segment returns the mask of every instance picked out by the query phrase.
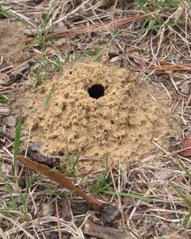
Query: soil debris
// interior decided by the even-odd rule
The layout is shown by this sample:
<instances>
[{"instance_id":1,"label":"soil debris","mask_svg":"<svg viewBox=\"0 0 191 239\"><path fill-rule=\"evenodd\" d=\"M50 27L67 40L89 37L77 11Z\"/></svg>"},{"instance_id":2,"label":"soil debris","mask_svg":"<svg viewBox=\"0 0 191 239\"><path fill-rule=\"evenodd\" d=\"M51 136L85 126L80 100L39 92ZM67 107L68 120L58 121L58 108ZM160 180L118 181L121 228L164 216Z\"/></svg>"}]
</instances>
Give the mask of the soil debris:
<instances>
[{"instance_id":1,"label":"soil debris","mask_svg":"<svg viewBox=\"0 0 191 239\"><path fill-rule=\"evenodd\" d=\"M64 153L66 146L66 139L68 140L70 152L75 155L79 155L85 157L100 158L104 158L106 153L109 152L109 160L115 162L124 161L124 158L138 160L142 159L152 152L155 148L151 141L155 141L160 144L163 137L169 133L170 131L165 113L160 109L159 105L152 98L145 88L141 87L136 78L131 76L130 72L122 68L118 68L100 63L78 63L64 68L62 75L44 83L33 95L28 97L32 100L30 107L30 113L26 123L31 127L34 141L43 143L42 151L50 153ZM47 95L54 90L47 107L43 107ZM160 92L157 96L160 103L166 101L165 94Z\"/></svg>"}]
</instances>

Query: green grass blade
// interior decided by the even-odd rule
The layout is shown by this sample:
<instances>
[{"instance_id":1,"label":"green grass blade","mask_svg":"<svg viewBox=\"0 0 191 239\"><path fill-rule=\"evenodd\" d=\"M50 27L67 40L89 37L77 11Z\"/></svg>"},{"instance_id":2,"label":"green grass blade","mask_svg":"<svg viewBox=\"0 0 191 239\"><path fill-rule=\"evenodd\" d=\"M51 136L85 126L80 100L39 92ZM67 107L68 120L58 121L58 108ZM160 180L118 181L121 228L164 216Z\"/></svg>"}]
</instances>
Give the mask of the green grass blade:
<instances>
[{"instance_id":1,"label":"green grass blade","mask_svg":"<svg viewBox=\"0 0 191 239\"><path fill-rule=\"evenodd\" d=\"M7 104L8 103L8 99L2 94L0 92L0 103L4 103Z\"/></svg>"},{"instance_id":2,"label":"green grass blade","mask_svg":"<svg viewBox=\"0 0 191 239\"><path fill-rule=\"evenodd\" d=\"M95 193L99 193L103 191L104 190L106 186L105 185L106 179L107 179L109 174L108 159L108 152L106 155L106 161L105 170L103 174L90 186L90 191ZM112 180L110 185L109 183L109 186L108 187L112 184Z\"/></svg>"},{"instance_id":3,"label":"green grass blade","mask_svg":"<svg viewBox=\"0 0 191 239\"><path fill-rule=\"evenodd\" d=\"M185 219L183 223L183 227L184 225L186 227L189 223L191 219L191 208L189 208L188 212L189 212Z\"/></svg>"},{"instance_id":4,"label":"green grass blade","mask_svg":"<svg viewBox=\"0 0 191 239\"><path fill-rule=\"evenodd\" d=\"M44 33L48 30L46 30L47 23L48 25L49 15L49 11L45 16L43 23L41 27L42 32Z\"/></svg>"},{"instance_id":5,"label":"green grass blade","mask_svg":"<svg viewBox=\"0 0 191 239\"><path fill-rule=\"evenodd\" d=\"M31 179L29 180L31 181L27 180L26 181L26 187L27 191L38 179L38 176L36 176Z\"/></svg>"},{"instance_id":6,"label":"green grass blade","mask_svg":"<svg viewBox=\"0 0 191 239\"><path fill-rule=\"evenodd\" d=\"M110 45L116 38L118 36L120 32L119 31L115 33L112 38L108 41L104 47L105 48L100 49L97 53L93 58L93 62L97 61L97 60L102 54L106 48L110 46Z\"/></svg>"},{"instance_id":7,"label":"green grass blade","mask_svg":"<svg viewBox=\"0 0 191 239\"><path fill-rule=\"evenodd\" d=\"M108 185L108 183L105 187L104 185L109 173L109 169L106 169L103 174L103 175L100 176L100 178L98 178L98 180L91 185L90 190L91 192L98 193L102 192L106 187L106 186L109 187L112 183Z\"/></svg>"},{"instance_id":8,"label":"green grass blade","mask_svg":"<svg viewBox=\"0 0 191 239\"><path fill-rule=\"evenodd\" d=\"M69 176L75 178L77 178L77 169L79 160L79 156L70 155L68 140L66 137L65 141L66 145L66 166L64 167L60 165L59 168L62 171Z\"/></svg>"},{"instance_id":9,"label":"green grass blade","mask_svg":"<svg viewBox=\"0 0 191 239\"><path fill-rule=\"evenodd\" d=\"M163 1L165 2L160 1L157 1L152 3L154 6L169 7L177 6L182 2L178 1Z\"/></svg>"},{"instance_id":10,"label":"green grass blade","mask_svg":"<svg viewBox=\"0 0 191 239\"><path fill-rule=\"evenodd\" d=\"M71 166L72 171L74 176L76 177L76 174L77 170L76 169L79 162L79 157L81 156L77 156L75 160L73 162Z\"/></svg>"},{"instance_id":11,"label":"green grass blade","mask_svg":"<svg viewBox=\"0 0 191 239\"><path fill-rule=\"evenodd\" d=\"M184 23L184 21L177 21L177 22L173 19L170 20L170 21L164 24L151 24L146 30L148 31L158 29L162 27L167 27L172 26L178 23Z\"/></svg>"},{"instance_id":12,"label":"green grass blade","mask_svg":"<svg viewBox=\"0 0 191 239\"><path fill-rule=\"evenodd\" d=\"M71 53L72 52L68 51L67 55L64 61L66 63L68 63L70 60Z\"/></svg>"},{"instance_id":13,"label":"green grass blade","mask_svg":"<svg viewBox=\"0 0 191 239\"><path fill-rule=\"evenodd\" d=\"M191 174L188 170L183 164L181 160L179 160L179 162L181 166L184 170L190 179L191 179Z\"/></svg>"},{"instance_id":14,"label":"green grass blade","mask_svg":"<svg viewBox=\"0 0 191 239\"><path fill-rule=\"evenodd\" d=\"M14 8L12 7L6 8L8 9L3 8L3 4L0 4L0 16L8 16L12 14L8 11L12 9Z\"/></svg>"},{"instance_id":15,"label":"green grass blade","mask_svg":"<svg viewBox=\"0 0 191 239\"><path fill-rule=\"evenodd\" d=\"M20 111L19 119L16 127L16 132L14 144L14 174L16 177L16 156L19 150L20 142L21 133L22 123L22 112Z\"/></svg>"},{"instance_id":16,"label":"green grass blade","mask_svg":"<svg viewBox=\"0 0 191 239\"><path fill-rule=\"evenodd\" d=\"M49 63L53 65L56 69L58 72L62 71L62 63L58 57L56 60L56 62L50 60Z\"/></svg>"},{"instance_id":17,"label":"green grass blade","mask_svg":"<svg viewBox=\"0 0 191 239\"><path fill-rule=\"evenodd\" d=\"M47 106L50 100L51 96L58 88L59 87L56 87L51 90L46 98L44 105L44 107L48 107Z\"/></svg>"},{"instance_id":18,"label":"green grass blade","mask_svg":"<svg viewBox=\"0 0 191 239\"><path fill-rule=\"evenodd\" d=\"M148 9L144 7L144 3L148 1L142 0L136 0L136 1L140 8L142 10L146 13L150 12L147 10Z\"/></svg>"},{"instance_id":19,"label":"green grass blade","mask_svg":"<svg viewBox=\"0 0 191 239\"><path fill-rule=\"evenodd\" d=\"M20 114L18 122L16 128L16 134L14 144L14 157L16 157L16 155L18 152L20 144L21 131L22 123L22 113L20 110Z\"/></svg>"},{"instance_id":20,"label":"green grass blade","mask_svg":"<svg viewBox=\"0 0 191 239\"><path fill-rule=\"evenodd\" d=\"M154 199L149 198L144 196L131 193L126 193L120 192L122 193L118 192L120 193L109 191L103 191L103 193L113 195L125 196L134 198L150 202L154 202Z\"/></svg>"},{"instance_id":21,"label":"green grass blade","mask_svg":"<svg viewBox=\"0 0 191 239\"><path fill-rule=\"evenodd\" d=\"M144 22L141 28L139 35L139 42L141 40L142 36L145 32L148 32L147 27L146 29L147 23L148 25L150 20L151 22L152 16L148 16Z\"/></svg>"},{"instance_id":22,"label":"green grass blade","mask_svg":"<svg viewBox=\"0 0 191 239\"><path fill-rule=\"evenodd\" d=\"M108 161L108 155L107 153L106 160L106 168L103 174L91 185L90 190L91 192L98 193L102 193L108 189L113 183L112 179L109 183L105 184L109 174ZM125 168L125 169L121 171L119 175L116 176L114 180L116 181L118 178L122 176L125 171L126 173L127 168Z\"/></svg>"},{"instance_id":23,"label":"green grass blade","mask_svg":"<svg viewBox=\"0 0 191 239\"><path fill-rule=\"evenodd\" d=\"M102 192L106 190L107 188L113 184L112 180L111 182L104 186L100 192ZM121 177L124 172L126 172L126 171L128 167L126 168L123 170L122 170L120 174L115 177L115 181L120 177Z\"/></svg>"},{"instance_id":24,"label":"green grass blade","mask_svg":"<svg viewBox=\"0 0 191 239\"><path fill-rule=\"evenodd\" d=\"M83 57L89 54L95 47L93 47L85 51L74 59L73 62L75 62L82 58Z\"/></svg>"},{"instance_id":25,"label":"green grass blade","mask_svg":"<svg viewBox=\"0 0 191 239\"><path fill-rule=\"evenodd\" d=\"M190 199L182 193L180 191L170 180L169 182L170 184L180 197L190 206L191 204L191 199Z\"/></svg>"}]
</instances>

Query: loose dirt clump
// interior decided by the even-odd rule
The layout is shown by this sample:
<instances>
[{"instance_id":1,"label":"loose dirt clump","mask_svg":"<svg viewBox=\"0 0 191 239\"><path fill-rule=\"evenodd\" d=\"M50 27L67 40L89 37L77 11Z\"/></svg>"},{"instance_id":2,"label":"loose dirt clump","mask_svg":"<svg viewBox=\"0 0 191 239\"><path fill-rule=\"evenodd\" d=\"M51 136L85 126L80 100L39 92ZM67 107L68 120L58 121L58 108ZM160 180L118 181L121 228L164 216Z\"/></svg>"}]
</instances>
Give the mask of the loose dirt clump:
<instances>
[{"instance_id":1,"label":"loose dirt clump","mask_svg":"<svg viewBox=\"0 0 191 239\"><path fill-rule=\"evenodd\" d=\"M66 138L68 139L70 152L85 157L104 158L106 153L109 152L109 160L116 162L126 159L142 159L151 154L155 147L150 141L156 141L160 144L162 138L170 132L168 124L164 113L156 102L154 102L147 90L139 85L137 79L131 76L129 72L125 69L108 66L100 63L78 63L63 69L62 75L44 83L38 90L38 92L32 95L33 100L30 106L30 113L26 122L32 129L32 134L37 136L32 139L43 143L42 151L50 153L56 153L63 152L66 147ZM44 108L44 103L47 96L52 89L56 89L52 94L48 106ZM165 97L161 92L157 95L159 102L164 101Z\"/></svg>"}]
</instances>

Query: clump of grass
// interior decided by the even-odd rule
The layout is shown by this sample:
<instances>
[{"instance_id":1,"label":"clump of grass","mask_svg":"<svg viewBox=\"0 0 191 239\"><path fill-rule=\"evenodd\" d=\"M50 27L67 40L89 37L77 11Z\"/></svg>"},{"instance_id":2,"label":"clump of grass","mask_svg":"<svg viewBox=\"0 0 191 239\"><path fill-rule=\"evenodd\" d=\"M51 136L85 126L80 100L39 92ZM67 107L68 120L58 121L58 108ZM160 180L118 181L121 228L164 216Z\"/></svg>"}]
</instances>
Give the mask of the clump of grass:
<instances>
[{"instance_id":1,"label":"clump of grass","mask_svg":"<svg viewBox=\"0 0 191 239\"><path fill-rule=\"evenodd\" d=\"M112 37L105 45L102 49L101 48L93 58L93 60L92 58L93 62L97 61L99 57L103 54L104 50L110 46L111 44L116 38L119 34L121 32L117 31Z\"/></svg>"},{"instance_id":2,"label":"clump of grass","mask_svg":"<svg viewBox=\"0 0 191 239\"><path fill-rule=\"evenodd\" d=\"M150 202L154 202L154 200L148 197L132 193L126 193L113 191L112 186L114 186L113 183L112 179L110 176L110 170L108 166L108 155L107 153L106 159L106 163L105 170L101 176L97 179L95 181L90 187L90 191L94 193L98 194L103 198L104 198L104 194L109 195L122 196L134 198ZM118 178L122 176L123 174L127 172L127 169L125 169L121 172L116 176L115 175L114 181L117 182Z\"/></svg>"},{"instance_id":3,"label":"clump of grass","mask_svg":"<svg viewBox=\"0 0 191 239\"><path fill-rule=\"evenodd\" d=\"M39 66L33 74L33 76L35 80L35 86L40 86L42 84L43 80L47 79L46 78L46 75L43 75L41 71L41 69Z\"/></svg>"},{"instance_id":4,"label":"clump of grass","mask_svg":"<svg viewBox=\"0 0 191 239\"><path fill-rule=\"evenodd\" d=\"M16 212L18 211L25 215L26 218L27 214L27 206L26 197L21 193L17 182L13 181L12 181L5 175L1 169L0 170L1 181L4 185L5 184L6 189L9 196L7 197L10 199L5 201L3 197L0 198L0 204L2 205L0 209L0 211L2 211L6 212L12 217L14 217L14 212ZM0 162L2 163L2 158L0 158ZM17 188L17 192L15 192L15 188Z\"/></svg>"},{"instance_id":5,"label":"clump of grass","mask_svg":"<svg viewBox=\"0 0 191 239\"><path fill-rule=\"evenodd\" d=\"M66 63L70 62L70 60L71 54L70 49L67 53L66 57L64 61L64 63Z\"/></svg>"},{"instance_id":6,"label":"clump of grass","mask_svg":"<svg viewBox=\"0 0 191 239\"><path fill-rule=\"evenodd\" d=\"M55 67L56 71L61 72L62 71L63 63L59 56L58 55L55 59L51 60L49 60L50 65L51 64Z\"/></svg>"},{"instance_id":7,"label":"clump of grass","mask_svg":"<svg viewBox=\"0 0 191 239\"><path fill-rule=\"evenodd\" d=\"M63 68L63 64L65 63L65 60L61 58L64 56L59 55L59 54L51 59L49 59L47 55L43 53L41 58L39 59L35 58L36 63L38 63L38 66L36 70L32 73L33 79L34 77L36 84L34 85L38 86L41 85L44 81L49 79L50 78L48 73L50 72L50 75L52 75L51 72L56 72L54 71L61 72Z\"/></svg>"},{"instance_id":8,"label":"clump of grass","mask_svg":"<svg viewBox=\"0 0 191 239\"><path fill-rule=\"evenodd\" d=\"M45 16L44 21L40 27L37 25L36 24L36 29L37 33L33 33L32 31L32 33L34 37L37 41L37 46L38 44L39 48L40 46L43 52L46 48L47 46L47 36L48 32L47 27L46 29L48 22L49 18L49 14L48 12Z\"/></svg>"},{"instance_id":9,"label":"clump of grass","mask_svg":"<svg viewBox=\"0 0 191 239\"><path fill-rule=\"evenodd\" d=\"M65 172L63 173L71 177L76 178L78 177L77 172L78 172L78 168L79 156L71 155L70 154L68 142L68 139L66 139L66 167L61 166L59 167L61 171Z\"/></svg>"},{"instance_id":10,"label":"clump of grass","mask_svg":"<svg viewBox=\"0 0 191 239\"><path fill-rule=\"evenodd\" d=\"M106 163L104 172L103 172L101 176L100 174L100 177L94 181L90 187L90 191L94 193L100 194L101 193L108 187L112 184L112 181L110 185L109 183L108 185L107 180L109 176L108 158L108 154L107 153L106 159Z\"/></svg>"},{"instance_id":11,"label":"clump of grass","mask_svg":"<svg viewBox=\"0 0 191 239\"><path fill-rule=\"evenodd\" d=\"M3 17L1 16L5 17L10 15L11 14L9 10L13 8L11 7L10 7L6 9L4 8L2 3L0 3L0 17Z\"/></svg>"},{"instance_id":12,"label":"clump of grass","mask_svg":"<svg viewBox=\"0 0 191 239\"><path fill-rule=\"evenodd\" d=\"M155 30L166 27L173 26L177 24L180 24L185 22L183 21L177 20L172 16L169 18L165 20L161 18L160 14L156 14L156 15L146 17L142 26L139 36L139 40L142 40L150 31ZM136 0L134 4L136 6L137 5L139 9L146 13L149 13L150 9L152 9L152 11L160 11L165 12L170 11L168 12L176 11L180 3L182 2L178 1L170 1L172 0L164 1L158 1L140 0Z\"/></svg>"},{"instance_id":13,"label":"clump of grass","mask_svg":"<svg viewBox=\"0 0 191 239\"><path fill-rule=\"evenodd\" d=\"M71 156L69 150L68 140L66 138L66 152L67 158L66 162L67 160L67 165L68 165L71 172L70 171L70 176L75 177L76 179L77 175L77 168L78 164L79 156L71 158Z\"/></svg>"},{"instance_id":14,"label":"clump of grass","mask_svg":"<svg viewBox=\"0 0 191 239\"><path fill-rule=\"evenodd\" d=\"M5 184L6 189L9 196L9 200L4 201L4 197L0 199L1 205L3 205L0 210L7 212L11 217L14 217L12 213L12 212L16 212L18 211L25 215L26 218L27 216L27 206L26 197L21 193L21 189L20 189L17 176L17 164L16 157L19 150L21 134L22 120L22 114L20 110L20 114L17 126L16 127L16 132L14 146L14 152L13 157L14 155L13 161L14 159L13 166L13 174L14 176L11 181L0 168L0 174L2 182ZM3 162L2 158L0 158L1 163Z\"/></svg>"}]
</instances>

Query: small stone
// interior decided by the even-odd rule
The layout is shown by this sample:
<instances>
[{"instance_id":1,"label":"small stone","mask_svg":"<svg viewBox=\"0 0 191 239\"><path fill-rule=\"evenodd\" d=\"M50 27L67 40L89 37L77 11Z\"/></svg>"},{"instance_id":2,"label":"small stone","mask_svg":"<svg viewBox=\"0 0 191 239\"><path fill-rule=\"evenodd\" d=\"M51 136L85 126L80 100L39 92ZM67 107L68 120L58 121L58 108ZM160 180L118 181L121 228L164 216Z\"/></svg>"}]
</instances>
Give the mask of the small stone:
<instances>
[{"instance_id":1,"label":"small stone","mask_svg":"<svg viewBox=\"0 0 191 239\"><path fill-rule=\"evenodd\" d=\"M7 117L6 121L6 125L10 127L15 127L17 122L17 120L15 116L11 115Z\"/></svg>"},{"instance_id":2,"label":"small stone","mask_svg":"<svg viewBox=\"0 0 191 239\"><path fill-rule=\"evenodd\" d=\"M107 226L112 226L114 221L120 218L121 214L119 210L116 206L108 206L102 213L100 217L100 222L101 220L102 225Z\"/></svg>"},{"instance_id":3,"label":"small stone","mask_svg":"<svg viewBox=\"0 0 191 239\"><path fill-rule=\"evenodd\" d=\"M10 113L10 108L6 106L7 107L3 106L0 105L0 115L9 115Z\"/></svg>"},{"instance_id":4,"label":"small stone","mask_svg":"<svg viewBox=\"0 0 191 239\"><path fill-rule=\"evenodd\" d=\"M117 57L113 57L110 61L112 63L114 63L121 60L121 56L115 56Z\"/></svg>"}]
</instances>

